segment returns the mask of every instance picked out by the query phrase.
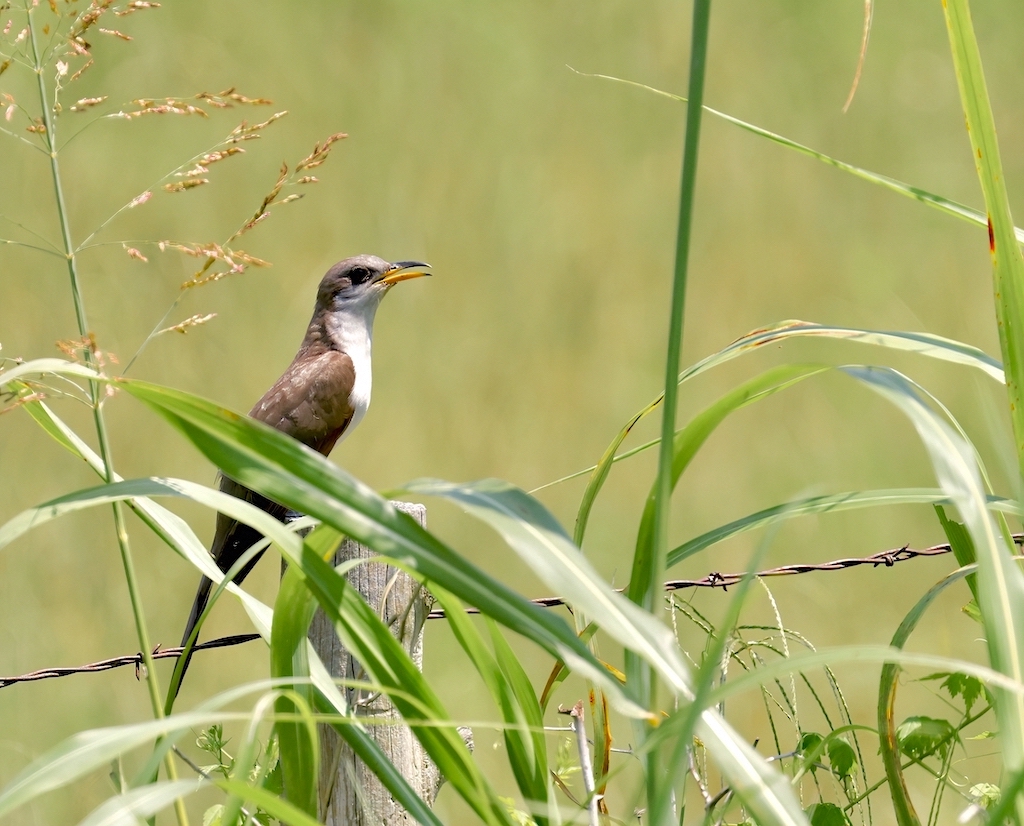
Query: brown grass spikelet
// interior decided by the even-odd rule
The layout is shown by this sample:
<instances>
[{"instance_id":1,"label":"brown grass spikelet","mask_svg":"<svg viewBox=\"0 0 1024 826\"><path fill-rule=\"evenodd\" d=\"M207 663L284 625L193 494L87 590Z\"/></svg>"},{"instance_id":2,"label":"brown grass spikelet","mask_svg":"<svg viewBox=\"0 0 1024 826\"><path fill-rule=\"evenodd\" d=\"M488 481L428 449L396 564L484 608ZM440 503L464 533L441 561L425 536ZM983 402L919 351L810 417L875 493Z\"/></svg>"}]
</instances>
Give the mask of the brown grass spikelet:
<instances>
[{"instance_id":1,"label":"brown grass spikelet","mask_svg":"<svg viewBox=\"0 0 1024 826\"><path fill-rule=\"evenodd\" d=\"M314 176L303 176L296 181L297 184L303 184L318 183L319 179Z\"/></svg>"},{"instance_id":2,"label":"brown grass spikelet","mask_svg":"<svg viewBox=\"0 0 1024 826\"><path fill-rule=\"evenodd\" d=\"M163 188L165 191L173 193L193 189L202 185L209 183L209 179L199 178L191 178L187 180L165 184Z\"/></svg>"},{"instance_id":3,"label":"brown grass spikelet","mask_svg":"<svg viewBox=\"0 0 1024 826\"><path fill-rule=\"evenodd\" d=\"M93 26L108 9L113 4L113 0L92 0L89 6L77 19L73 25L69 35L73 39L79 38L83 33Z\"/></svg>"},{"instance_id":4,"label":"brown grass spikelet","mask_svg":"<svg viewBox=\"0 0 1024 826\"><path fill-rule=\"evenodd\" d=\"M71 76L68 81L69 84L77 80L88 69L94 65L94 61L91 57L85 64L74 73Z\"/></svg>"},{"instance_id":5,"label":"brown grass spikelet","mask_svg":"<svg viewBox=\"0 0 1024 826\"><path fill-rule=\"evenodd\" d=\"M296 165L296 172L314 168L324 163L328 155L333 144L343 139L349 137L344 133L335 133L327 138L322 144L317 143L311 153Z\"/></svg>"},{"instance_id":6,"label":"brown grass spikelet","mask_svg":"<svg viewBox=\"0 0 1024 826\"><path fill-rule=\"evenodd\" d=\"M243 148L235 146L231 146L224 149L211 152L204 155L199 159L198 164L207 167L212 164L220 161L228 157L246 152Z\"/></svg>"},{"instance_id":7,"label":"brown grass spikelet","mask_svg":"<svg viewBox=\"0 0 1024 826\"><path fill-rule=\"evenodd\" d=\"M182 334L187 334L190 329L207 323L216 317L218 313L211 313L204 315L196 314L175 325L160 330L154 335L160 335L165 333L174 332Z\"/></svg>"},{"instance_id":8,"label":"brown grass spikelet","mask_svg":"<svg viewBox=\"0 0 1024 826\"><path fill-rule=\"evenodd\" d=\"M107 100L108 96L104 95L104 96L89 98L84 98L79 100L69 108L70 110L76 112L84 111Z\"/></svg>"},{"instance_id":9,"label":"brown grass spikelet","mask_svg":"<svg viewBox=\"0 0 1024 826\"><path fill-rule=\"evenodd\" d=\"M283 205L288 203L293 202L305 197L305 193L295 193L286 197L279 202L279 205Z\"/></svg>"},{"instance_id":10,"label":"brown grass spikelet","mask_svg":"<svg viewBox=\"0 0 1024 826\"><path fill-rule=\"evenodd\" d=\"M94 334L90 333L84 337L78 339L60 340L56 342L57 348L69 358L81 364L87 363L84 354L87 352L91 354L95 366L102 370L108 363L115 364L119 363L117 356L110 352L100 351Z\"/></svg>"},{"instance_id":11,"label":"brown grass spikelet","mask_svg":"<svg viewBox=\"0 0 1024 826\"><path fill-rule=\"evenodd\" d=\"M90 44L80 37L77 36L69 38L68 43L70 50L77 56L90 56L89 50Z\"/></svg>"},{"instance_id":12,"label":"brown grass spikelet","mask_svg":"<svg viewBox=\"0 0 1024 826\"><path fill-rule=\"evenodd\" d=\"M36 118L34 122L25 129L29 132L42 135L46 133L46 128L41 118Z\"/></svg>"},{"instance_id":13,"label":"brown grass spikelet","mask_svg":"<svg viewBox=\"0 0 1024 826\"><path fill-rule=\"evenodd\" d=\"M208 117L208 112L183 100L175 98L167 98L162 100L148 99L138 99L131 102L140 108L136 110L127 112L118 112L115 116L127 119L131 119L153 114L163 114L198 115L202 117Z\"/></svg>"},{"instance_id":14,"label":"brown grass spikelet","mask_svg":"<svg viewBox=\"0 0 1024 826\"><path fill-rule=\"evenodd\" d=\"M157 2L152 2L149 0L133 0L127 4L124 8L114 10L114 16L123 17L138 11L154 8L158 8L162 5Z\"/></svg>"},{"instance_id":15,"label":"brown grass spikelet","mask_svg":"<svg viewBox=\"0 0 1024 826\"><path fill-rule=\"evenodd\" d=\"M148 258L137 249L123 244L126 253L129 257L143 262L148 263Z\"/></svg>"},{"instance_id":16,"label":"brown grass spikelet","mask_svg":"<svg viewBox=\"0 0 1024 826\"><path fill-rule=\"evenodd\" d=\"M0 63L0 76L11 66L13 61L10 58Z\"/></svg>"},{"instance_id":17,"label":"brown grass spikelet","mask_svg":"<svg viewBox=\"0 0 1024 826\"><path fill-rule=\"evenodd\" d=\"M249 105L272 105L273 101L262 97L250 98L236 92L235 86L217 93L202 92L196 95L194 99L203 100L218 108L231 108L234 104Z\"/></svg>"},{"instance_id":18,"label":"brown grass spikelet","mask_svg":"<svg viewBox=\"0 0 1024 826\"><path fill-rule=\"evenodd\" d=\"M229 139L233 143L254 139L260 137L256 133L288 114L287 109L273 114L270 118L260 123L250 125L245 120L232 131Z\"/></svg>"},{"instance_id":19,"label":"brown grass spikelet","mask_svg":"<svg viewBox=\"0 0 1024 826\"><path fill-rule=\"evenodd\" d=\"M109 35L128 42L133 41L132 37L118 30L112 29L108 29L100 27L98 31L103 34Z\"/></svg>"}]
</instances>

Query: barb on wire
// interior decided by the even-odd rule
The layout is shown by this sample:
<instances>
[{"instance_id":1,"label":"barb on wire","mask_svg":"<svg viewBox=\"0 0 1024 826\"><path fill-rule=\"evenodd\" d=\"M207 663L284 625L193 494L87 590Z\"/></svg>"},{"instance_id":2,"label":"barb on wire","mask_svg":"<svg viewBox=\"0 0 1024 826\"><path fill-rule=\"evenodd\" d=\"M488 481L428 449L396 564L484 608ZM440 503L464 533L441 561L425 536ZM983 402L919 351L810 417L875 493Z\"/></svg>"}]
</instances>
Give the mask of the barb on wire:
<instances>
[{"instance_id":1,"label":"barb on wire","mask_svg":"<svg viewBox=\"0 0 1024 826\"><path fill-rule=\"evenodd\" d=\"M763 577L785 576L824 571L836 571L864 565L891 567L898 563L918 558L937 556L952 552L949 544L941 544L922 549L912 549L908 546L882 551L862 558L845 558L819 564L795 564L773 568L757 572L756 576ZM143 663L143 654L136 653L100 661L77 667L43 669L15 677L0 677L0 689L14 684L67 676L74 674L104 671L134 665L138 676ZM720 588L724 591L741 581L747 574L711 572L703 578L671 580L664 583L665 591L672 591L694 588ZM242 634L219 638L196 645L194 651L208 650L247 643L260 638L259 634ZM166 648L157 647L152 653L153 659L178 658L182 652L182 647ZM542 597L530 601L542 607L555 607L568 604L563 597ZM444 610L436 609L427 614L427 619L441 619L446 616ZM1015 545L1024 545L1024 534L1013 534ZM481 613L475 607L466 607L465 611L472 614Z\"/></svg>"}]
</instances>

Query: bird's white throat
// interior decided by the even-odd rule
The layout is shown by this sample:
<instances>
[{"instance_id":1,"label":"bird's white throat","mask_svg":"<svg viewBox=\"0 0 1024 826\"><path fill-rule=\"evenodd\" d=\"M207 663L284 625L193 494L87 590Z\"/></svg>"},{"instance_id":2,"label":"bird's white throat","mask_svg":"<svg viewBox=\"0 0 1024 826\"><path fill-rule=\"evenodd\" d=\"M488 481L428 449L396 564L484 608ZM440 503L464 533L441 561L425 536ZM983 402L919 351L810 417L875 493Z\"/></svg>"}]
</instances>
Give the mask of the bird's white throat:
<instances>
[{"instance_id":1,"label":"bird's white throat","mask_svg":"<svg viewBox=\"0 0 1024 826\"><path fill-rule=\"evenodd\" d=\"M350 358L353 364L355 379L348 401L353 409L353 419L340 438L339 442L349 435L362 420L370 403L372 384L371 353L373 320L379 303L379 299L347 303L344 307L334 309L328 314L326 322L327 332L333 344Z\"/></svg>"}]
</instances>

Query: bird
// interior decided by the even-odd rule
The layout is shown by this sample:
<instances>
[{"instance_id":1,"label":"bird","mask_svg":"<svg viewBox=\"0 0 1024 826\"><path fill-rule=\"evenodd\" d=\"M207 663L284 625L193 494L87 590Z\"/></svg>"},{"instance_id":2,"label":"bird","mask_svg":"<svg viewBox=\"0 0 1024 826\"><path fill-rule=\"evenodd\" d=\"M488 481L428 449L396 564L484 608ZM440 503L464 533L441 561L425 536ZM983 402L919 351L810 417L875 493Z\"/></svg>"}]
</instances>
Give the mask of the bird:
<instances>
[{"instance_id":1,"label":"bird","mask_svg":"<svg viewBox=\"0 0 1024 826\"><path fill-rule=\"evenodd\" d=\"M388 262L374 255L360 255L342 260L330 268L319 283L313 314L297 354L281 376L253 407L248 415L294 438L325 456L355 429L367 412L371 394L371 346L374 317L383 297L396 283L430 274L428 264L416 261ZM210 552L220 569L226 573L248 549L263 538L260 532L219 512ZM221 472L219 490L252 503L283 522L293 515L287 508L251 490ZM209 601L212 580L202 577L184 631L181 645L184 649ZM261 551L234 576L234 582L241 583L263 555ZM191 659L190 651L181 667L175 695Z\"/></svg>"}]
</instances>

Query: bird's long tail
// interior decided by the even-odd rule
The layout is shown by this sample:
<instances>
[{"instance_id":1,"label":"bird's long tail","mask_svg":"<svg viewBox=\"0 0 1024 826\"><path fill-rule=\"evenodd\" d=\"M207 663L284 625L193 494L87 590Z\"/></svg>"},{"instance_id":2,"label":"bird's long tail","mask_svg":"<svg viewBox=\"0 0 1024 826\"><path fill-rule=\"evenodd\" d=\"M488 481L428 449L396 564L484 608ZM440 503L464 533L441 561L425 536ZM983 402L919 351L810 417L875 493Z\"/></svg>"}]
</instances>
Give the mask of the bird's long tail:
<instances>
[{"instance_id":1,"label":"bird's long tail","mask_svg":"<svg viewBox=\"0 0 1024 826\"><path fill-rule=\"evenodd\" d=\"M196 596L188 618L180 645L184 647L192 634L208 602L212 586L212 581L204 577L201 581L197 590ZM186 654L183 660L177 685L174 690L176 697L192 657L194 649Z\"/></svg>"}]
</instances>

